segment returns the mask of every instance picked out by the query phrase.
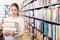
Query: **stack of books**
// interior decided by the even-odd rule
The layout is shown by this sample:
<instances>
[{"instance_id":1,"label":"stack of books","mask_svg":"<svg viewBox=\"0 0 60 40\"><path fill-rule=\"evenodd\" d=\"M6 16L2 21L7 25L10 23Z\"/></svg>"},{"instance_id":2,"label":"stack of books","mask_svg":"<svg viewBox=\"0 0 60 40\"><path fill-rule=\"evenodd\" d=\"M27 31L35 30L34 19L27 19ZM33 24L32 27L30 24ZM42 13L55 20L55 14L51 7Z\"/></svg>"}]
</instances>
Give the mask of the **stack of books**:
<instances>
[{"instance_id":1,"label":"stack of books","mask_svg":"<svg viewBox=\"0 0 60 40\"><path fill-rule=\"evenodd\" d=\"M6 22L2 25L3 27L3 32L7 30L7 31L11 31L17 33L18 32L18 28L19 24L15 22Z\"/></svg>"}]
</instances>

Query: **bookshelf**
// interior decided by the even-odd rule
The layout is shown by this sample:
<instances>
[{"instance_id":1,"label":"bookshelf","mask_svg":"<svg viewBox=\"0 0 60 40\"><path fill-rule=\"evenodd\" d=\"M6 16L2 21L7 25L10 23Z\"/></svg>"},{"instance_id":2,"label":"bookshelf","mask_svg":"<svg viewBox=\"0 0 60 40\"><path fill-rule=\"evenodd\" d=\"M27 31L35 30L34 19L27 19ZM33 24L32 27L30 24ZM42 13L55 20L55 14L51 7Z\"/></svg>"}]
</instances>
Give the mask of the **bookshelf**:
<instances>
[{"instance_id":1,"label":"bookshelf","mask_svg":"<svg viewBox=\"0 0 60 40\"><path fill-rule=\"evenodd\" d=\"M32 38L32 40L60 40L59 36L60 37L60 32L59 32L59 29L60 29L59 26L60 26L60 0L26 0L25 2L27 3L24 5L22 3L23 7L20 8L24 10L21 11L20 12L24 12L24 15L21 16L24 16L25 19L26 19L26 23L29 24L29 30L31 33L35 35L32 35L30 34ZM27 20L29 20L29 22ZM27 18L29 18L27 19ZM26 9L25 8L26 8Z\"/></svg>"}]
</instances>

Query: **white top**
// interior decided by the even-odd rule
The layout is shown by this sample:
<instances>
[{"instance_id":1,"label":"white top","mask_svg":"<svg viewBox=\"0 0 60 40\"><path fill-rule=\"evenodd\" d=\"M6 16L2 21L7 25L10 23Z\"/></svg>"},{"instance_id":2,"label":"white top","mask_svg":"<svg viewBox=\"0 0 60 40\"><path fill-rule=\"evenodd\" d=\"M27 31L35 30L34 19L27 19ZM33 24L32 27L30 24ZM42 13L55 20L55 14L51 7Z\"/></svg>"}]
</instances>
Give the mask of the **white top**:
<instances>
[{"instance_id":1,"label":"white top","mask_svg":"<svg viewBox=\"0 0 60 40\"><path fill-rule=\"evenodd\" d=\"M4 22L15 22L19 23L19 26L18 29L19 27L18 32L18 36L25 34L24 33L24 19L20 17L15 18L9 17L8 18L4 18Z\"/></svg>"}]
</instances>

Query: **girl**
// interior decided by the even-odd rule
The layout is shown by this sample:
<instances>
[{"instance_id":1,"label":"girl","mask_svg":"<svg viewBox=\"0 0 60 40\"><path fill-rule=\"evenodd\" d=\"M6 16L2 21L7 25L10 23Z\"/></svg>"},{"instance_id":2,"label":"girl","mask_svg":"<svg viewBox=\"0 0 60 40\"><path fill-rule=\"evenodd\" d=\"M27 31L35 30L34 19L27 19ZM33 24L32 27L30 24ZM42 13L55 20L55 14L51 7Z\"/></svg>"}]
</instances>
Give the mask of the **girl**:
<instances>
[{"instance_id":1,"label":"girl","mask_svg":"<svg viewBox=\"0 0 60 40\"><path fill-rule=\"evenodd\" d=\"M21 40L19 39L23 36L24 32L24 19L20 17L19 16L19 6L15 3L14 2L11 6L10 11L12 14L11 16L5 19L6 20L7 20L19 23L19 25L18 29L19 27L18 32L15 36L15 33L13 32L5 31L3 32L5 39L6 40Z\"/></svg>"}]
</instances>

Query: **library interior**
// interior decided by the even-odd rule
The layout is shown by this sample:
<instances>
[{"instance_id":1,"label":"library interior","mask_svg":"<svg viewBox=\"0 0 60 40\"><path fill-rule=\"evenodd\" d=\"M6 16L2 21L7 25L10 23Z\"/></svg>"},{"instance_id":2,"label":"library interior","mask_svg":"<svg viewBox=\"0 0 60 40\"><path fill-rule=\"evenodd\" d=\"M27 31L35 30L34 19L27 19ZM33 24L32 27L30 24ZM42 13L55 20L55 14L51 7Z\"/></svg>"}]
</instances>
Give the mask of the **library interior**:
<instances>
[{"instance_id":1,"label":"library interior","mask_svg":"<svg viewBox=\"0 0 60 40\"><path fill-rule=\"evenodd\" d=\"M0 0L0 40L60 40L60 18L59 20L60 16L60 0Z\"/></svg>"}]
</instances>

